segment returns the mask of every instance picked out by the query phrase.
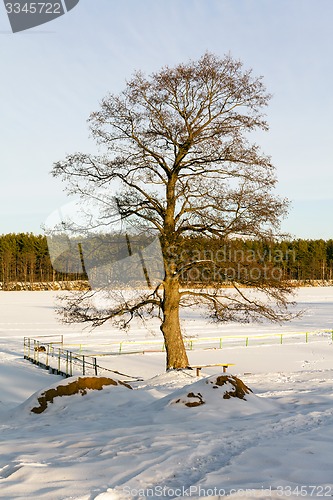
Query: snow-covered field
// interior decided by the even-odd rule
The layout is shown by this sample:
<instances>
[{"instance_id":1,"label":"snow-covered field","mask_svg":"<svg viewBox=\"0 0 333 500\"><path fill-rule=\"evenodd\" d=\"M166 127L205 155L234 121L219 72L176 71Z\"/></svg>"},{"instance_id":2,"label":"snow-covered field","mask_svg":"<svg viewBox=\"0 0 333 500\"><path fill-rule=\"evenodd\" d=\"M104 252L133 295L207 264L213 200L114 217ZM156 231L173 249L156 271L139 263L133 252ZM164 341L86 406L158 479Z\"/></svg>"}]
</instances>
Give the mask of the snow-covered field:
<instances>
[{"instance_id":1,"label":"snow-covered field","mask_svg":"<svg viewBox=\"0 0 333 500\"><path fill-rule=\"evenodd\" d=\"M266 345L227 346L222 349L205 349L198 347L188 353L191 364L227 362L236 364L228 372L239 377L253 392L245 400L236 398L223 399L224 389L216 386L216 377L221 375L219 368L202 369L203 377L197 378L194 371L164 373L164 354L159 352L112 357L112 368L144 380L131 383L133 391L124 386L106 386L100 391L87 390L87 394L56 397L43 413L37 414L30 411L38 405L38 396L47 389L72 381L48 373L23 359L23 336L64 334L65 342L99 343L127 338L126 334L106 326L93 332L59 324L54 315L54 292L0 292L0 498L10 500L22 498L55 500L76 499L87 500L122 499L134 497L163 498L224 498L325 498L333 496L332 448L333 440L333 347L330 333L310 337L307 344L302 336L281 345L267 341ZM193 312L182 319L186 335L206 336L254 335L260 333L302 332L333 329L333 287L301 289L296 297L299 309L305 309L304 316L282 326L268 325L208 324ZM127 336L142 341L151 337L158 338L158 325L152 323L148 332L138 324ZM189 393L200 394L205 404L189 408L181 403L188 400Z\"/></svg>"}]
</instances>

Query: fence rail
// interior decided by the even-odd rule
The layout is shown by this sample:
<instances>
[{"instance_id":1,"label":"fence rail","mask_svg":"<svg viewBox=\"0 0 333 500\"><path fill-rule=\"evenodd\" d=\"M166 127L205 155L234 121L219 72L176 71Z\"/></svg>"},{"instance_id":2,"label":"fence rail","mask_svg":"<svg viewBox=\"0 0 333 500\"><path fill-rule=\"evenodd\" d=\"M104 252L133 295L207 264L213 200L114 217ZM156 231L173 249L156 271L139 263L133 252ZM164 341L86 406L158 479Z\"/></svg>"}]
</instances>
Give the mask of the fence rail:
<instances>
[{"instance_id":1,"label":"fence rail","mask_svg":"<svg viewBox=\"0 0 333 500\"><path fill-rule=\"evenodd\" d=\"M308 342L316 338L321 339L323 335L328 336L333 342L333 329L331 330L322 330L298 332L270 333L251 335L233 335L214 337L198 337L184 338L185 346L187 350L192 350L203 347L217 349L232 345L242 345L247 346L260 344L275 343L282 344L293 340L297 340ZM165 349L165 345L163 339L157 340L142 340L138 341L132 340L124 340L116 342L100 343L96 346L96 344L86 344L82 343L70 344L66 344L67 347L75 348L80 353L90 352L93 348L97 347L100 351L104 348L105 352L99 352L99 355L118 354L126 354L144 352L152 352L157 351L162 353Z\"/></svg>"},{"instance_id":2,"label":"fence rail","mask_svg":"<svg viewBox=\"0 0 333 500\"><path fill-rule=\"evenodd\" d=\"M135 354L149 352L162 352L166 350L163 340L156 340L136 341L126 340L95 345L83 344L64 344L63 335L46 336L24 337L24 358L46 369L53 373L68 377L75 375L98 375L104 372L113 372L128 377L130 376L100 365L97 359L126 354ZM185 338L184 340L186 349L191 351L197 348L214 349L221 349L227 346L243 346L266 345L274 343L282 344L291 341L301 341L307 343L316 339L328 338L333 341L333 329L331 330L320 330L308 332L292 332L249 335ZM78 348L78 352L70 349L74 347ZM95 352L90 352L98 348Z\"/></svg>"}]
</instances>

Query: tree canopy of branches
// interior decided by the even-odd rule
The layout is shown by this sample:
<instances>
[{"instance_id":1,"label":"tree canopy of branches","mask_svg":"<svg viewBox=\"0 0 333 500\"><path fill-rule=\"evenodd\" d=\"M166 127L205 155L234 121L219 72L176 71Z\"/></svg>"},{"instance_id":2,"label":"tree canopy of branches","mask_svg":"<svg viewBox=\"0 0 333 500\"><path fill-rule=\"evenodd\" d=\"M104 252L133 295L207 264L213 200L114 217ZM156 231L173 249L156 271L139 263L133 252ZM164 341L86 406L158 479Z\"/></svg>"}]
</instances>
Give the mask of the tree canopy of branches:
<instances>
[{"instance_id":1,"label":"tree canopy of branches","mask_svg":"<svg viewBox=\"0 0 333 500\"><path fill-rule=\"evenodd\" d=\"M96 155L76 153L53 165L53 175L62 178L69 193L79 194L84 200L101 199L104 207L100 214L100 223L106 228L112 221L115 206L122 220L158 236L163 257L163 279L156 287L143 291L141 295L105 309L95 309L91 293L69 298L64 308L65 321L91 321L95 326L119 316L129 319L158 311L161 319L161 330L165 341L168 369L179 369L189 366L183 341L179 316L180 307L203 305L214 321L242 320L247 321L261 317L276 321L287 318L289 285L274 274L274 261L267 268L258 258L254 264L246 255L242 260L242 267L233 272L228 271L215 254L203 259L199 251L192 255L184 245L188 237L225 241L235 237L271 240L278 234L281 220L287 212L288 202L274 194L276 181L275 170L270 160L251 139L252 132L269 130L263 112L270 99L261 78L254 77L251 70L245 70L242 63L228 55L221 58L207 52L199 60L164 68L148 77L137 71L119 95L107 95L102 101L99 110L91 114L89 121L92 134L99 146L101 153ZM189 272L203 274L208 272L211 286L181 287L181 276ZM253 288L258 290L259 294L253 294Z\"/></svg>"}]
</instances>

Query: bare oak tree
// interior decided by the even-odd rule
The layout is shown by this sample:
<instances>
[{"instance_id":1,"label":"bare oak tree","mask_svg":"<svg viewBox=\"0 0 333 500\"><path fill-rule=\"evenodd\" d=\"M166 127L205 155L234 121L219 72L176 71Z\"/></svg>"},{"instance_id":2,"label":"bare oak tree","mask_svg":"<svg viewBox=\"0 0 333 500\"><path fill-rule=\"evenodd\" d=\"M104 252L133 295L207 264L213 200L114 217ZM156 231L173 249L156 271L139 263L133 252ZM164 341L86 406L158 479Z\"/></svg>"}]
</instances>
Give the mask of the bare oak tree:
<instances>
[{"instance_id":1,"label":"bare oak tree","mask_svg":"<svg viewBox=\"0 0 333 500\"><path fill-rule=\"evenodd\" d=\"M165 342L167 358L167 369L188 367L188 360L182 336L179 315L180 307L203 305L215 321L248 320L264 317L274 321L287 318L287 298L290 288L266 268L262 262L256 261L256 276L248 272L249 260L243 259L242 271L235 274L225 269L221 275L221 264L214 256L200 255L189 259L185 239L199 236L205 239L224 242L236 236L255 239L272 238L278 233L280 220L286 214L288 203L274 194L275 170L269 157L263 154L258 146L251 142L251 133L258 130L267 131L268 127L262 112L270 98L262 82L229 55L221 58L207 52L199 60L164 68L147 78L140 72L136 73L119 95L108 95L101 102L100 110L91 114L89 121L92 134L103 153L95 155L76 153L53 165L53 175L63 179L69 192L88 199L99 197L98 190L103 191L105 205L115 203L122 219L136 222L158 234L164 260L164 278L159 285L134 302L129 300L105 310L96 310L89 300L89 293L68 300L64 310L67 321L91 321L95 326L118 316L131 318L148 311L159 310L161 314L161 329ZM183 282L184 272L188 277L193 269L210 271L209 283L193 286ZM102 224L108 225L108 212L106 208L101 215ZM260 294L253 294L253 288L259 289Z\"/></svg>"}]
</instances>

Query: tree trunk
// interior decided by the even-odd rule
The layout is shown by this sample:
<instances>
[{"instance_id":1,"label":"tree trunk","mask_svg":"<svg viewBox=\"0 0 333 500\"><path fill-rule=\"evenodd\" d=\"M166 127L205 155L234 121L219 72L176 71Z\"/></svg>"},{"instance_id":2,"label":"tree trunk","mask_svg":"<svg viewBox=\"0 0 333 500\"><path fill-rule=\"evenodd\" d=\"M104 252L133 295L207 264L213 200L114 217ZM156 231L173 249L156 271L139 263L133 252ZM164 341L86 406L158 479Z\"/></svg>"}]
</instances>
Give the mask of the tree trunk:
<instances>
[{"instance_id":1,"label":"tree trunk","mask_svg":"<svg viewBox=\"0 0 333 500\"><path fill-rule=\"evenodd\" d=\"M165 278L164 287L164 296L162 305L163 319L161 327L165 342L166 352L166 366L167 370L172 369L178 369L187 368L189 365L188 359L181 332L179 316L179 307L180 299L178 278L171 276Z\"/></svg>"}]
</instances>

